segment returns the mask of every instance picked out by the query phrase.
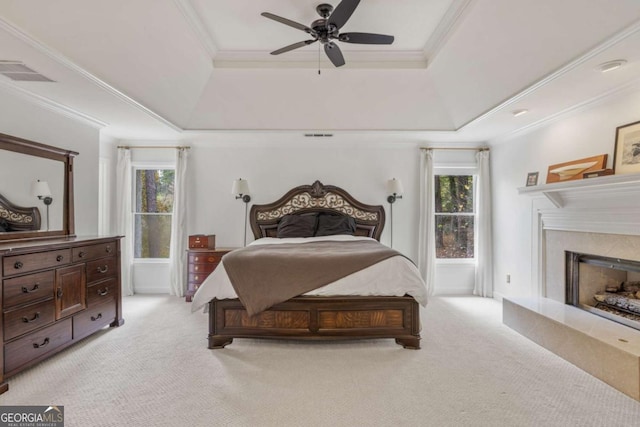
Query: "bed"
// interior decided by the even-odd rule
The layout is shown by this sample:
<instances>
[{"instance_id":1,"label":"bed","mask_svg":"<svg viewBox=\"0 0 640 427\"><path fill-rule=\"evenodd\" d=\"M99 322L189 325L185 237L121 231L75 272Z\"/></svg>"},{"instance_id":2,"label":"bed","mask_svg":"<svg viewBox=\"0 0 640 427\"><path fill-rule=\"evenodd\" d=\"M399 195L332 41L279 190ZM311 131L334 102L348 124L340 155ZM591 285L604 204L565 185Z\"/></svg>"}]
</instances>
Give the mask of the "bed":
<instances>
[{"instance_id":1,"label":"bed","mask_svg":"<svg viewBox=\"0 0 640 427\"><path fill-rule=\"evenodd\" d=\"M223 348L237 338L258 338L312 340L340 340L390 338L407 349L420 349L420 305L426 305L426 287L413 263L397 253L389 255L386 251L393 251L379 243L385 219L384 207L360 203L342 188L317 182L294 188L272 204L252 205L250 213L250 225L256 240L247 247L227 254L213 273L201 284L193 298L192 312L202 309L209 315L208 347L212 349ZM291 247L297 252L316 251L319 246L330 253L337 244L345 253L352 251L349 245L366 247L382 255L382 260L318 288L297 294L280 302L255 310L246 296L259 294L241 292L235 281L232 287L230 277L234 277L244 269L233 269L231 259L243 266L253 265L256 258L235 259L241 256L261 256L264 251L287 251ZM350 224L350 233L316 237L290 237L284 232L287 219L306 223L309 217L325 218L323 224L332 226L338 222ZM272 267L280 277L292 275L296 265L293 261L287 263L287 274L278 274L278 269L267 260L263 263L267 270ZM293 279L294 285L301 284L304 291L308 281ZM260 296L269 296L275 290L268 281L270 292L262 292ZM316 218L316 231L320 231L322 220ZM326 270L339 270L336 264ZM306 261L312 264L325 262L323 261ZM262 278L272 277L267 272Z\"/></svg>"},{"instance_id":2,"label":"bed","mask_svg":"<svg viewBox=\"0 0 640 427\"><path fill-rule=\"evenodd\" d=\"M0 232L19 231L36 231L40 229L41 218L39 210L37 207L24 207L18 206L12 203L1 194L0 195Z\"/></svg>"}]
</instances>

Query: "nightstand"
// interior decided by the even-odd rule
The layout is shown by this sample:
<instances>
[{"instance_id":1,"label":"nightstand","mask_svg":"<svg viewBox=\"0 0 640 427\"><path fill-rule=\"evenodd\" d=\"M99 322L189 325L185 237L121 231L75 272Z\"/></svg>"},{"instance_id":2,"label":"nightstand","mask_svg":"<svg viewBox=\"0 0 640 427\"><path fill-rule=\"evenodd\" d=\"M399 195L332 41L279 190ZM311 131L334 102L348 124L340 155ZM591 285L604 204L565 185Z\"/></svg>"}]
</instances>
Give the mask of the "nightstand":
<instances>
[{"instance_id":1,"label":"nightstand","mask_svg":"<svg viewBox=\"0 0 640 427\"><path fill-rule=\"evenodd\" d=\"M188 257L187 260L188 267L187 278L187 290L185 294L185 298L186 302L191 302L193 296L200 285L218 265L221 261L221 258L227 253L237 248L218 248L216 249L194 248L187 250Z\"/></svg>"}]
</instances>

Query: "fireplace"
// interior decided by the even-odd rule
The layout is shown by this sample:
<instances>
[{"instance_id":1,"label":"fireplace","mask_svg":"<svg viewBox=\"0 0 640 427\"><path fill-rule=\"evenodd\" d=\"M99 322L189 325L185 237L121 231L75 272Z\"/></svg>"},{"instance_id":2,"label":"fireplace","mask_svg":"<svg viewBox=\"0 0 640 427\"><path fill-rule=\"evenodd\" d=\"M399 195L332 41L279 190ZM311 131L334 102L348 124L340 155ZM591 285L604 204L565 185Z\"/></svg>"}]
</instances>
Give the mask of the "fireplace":
<instances>
[{"instance_id":1,"label":"fireplace","mask_svg":"<svg viewBox=\"0 0 640 427\"><path fill-rule=\"evenodd\" d=\"M566 267L566 303L603 317L636 329L640 330L640 262L631 260L565 251Z\"/></svg>"}]
</instances>

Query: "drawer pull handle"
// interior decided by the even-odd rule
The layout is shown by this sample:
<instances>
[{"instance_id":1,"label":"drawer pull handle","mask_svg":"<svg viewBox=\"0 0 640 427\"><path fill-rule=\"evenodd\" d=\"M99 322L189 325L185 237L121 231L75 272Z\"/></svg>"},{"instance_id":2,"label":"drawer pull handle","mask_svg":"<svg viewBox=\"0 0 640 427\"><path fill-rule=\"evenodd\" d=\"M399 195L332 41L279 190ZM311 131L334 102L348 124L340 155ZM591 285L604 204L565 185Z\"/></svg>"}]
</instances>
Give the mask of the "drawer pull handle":
<instances>
[{"instance_id":1,"label":"drawer pull handle","mask_svg":"<svg viewBox=\"0 0 640 427\"><path fill-rule=\"evenodd\" d=\"M56 294L58 299L62 297L63 296L63 292L62 288L58 288Z\"/></svg>"},{"instance_id":2,"label":"drawer pull handle","mask_svg":"<svg viewBox=\"0 0 640 427\"><path fill-rule=\"evenodd\" d=\"M63 261L64 257L62 255L58 255L56 258L57 261L59 262Z\"/></svg>"},{"instance_id":3,"label":"drawer pull handle","mask_svg":"<svg viewBox=\"0 0 640 427\"><path fill-rule=\"evenodd\" d=\"M14 268L17 269L22 269L24 265L21 261L18 261L14 263Z\"/></svg>"},{"instance_id":4,"label":"drawer pull handle","mask_svg":"<svg viewBox=\"0 0 640 427\"><path fill-rule=\"evenodd\" d=\"M105 250L107 254L108 253L111 253L113 250L111 246L107 246Z\"/></svg>"},{"instance_id":5,"label":"drawer pull handle","mask_svg":"<svg viewBox=\"0 0 640 427\"><path fill-rule=\"evenodd\" d=\"M102 313L99 313L97 317L91 316L91 320L94 321L96 321L102 318Z\"/></svg>"},{"instance_id":6,"label":"drawer pull handle","mask_svg":"<svg viewBox=\"0 0 640 427\"><path fill-rule=\"evenodd\" d=\"M24 287L24 285L21 289L23 293L31 293L36 292L39 288L39 283L36 283L32 288L30 291L27 287Z\"/></svg>"},{"instance_id":7,"label":"drawer pull handle","mask_svg":"<svg viewBox=\"0 0 640 427\"><path fill-rule=\"evenodd\" d=\"M97 291L98 295L103 296L107 295L109 292L109 288L107 287L103 290L98 289Z\"/></svg>"},{"instance_id":8,"label":"drawer pull handle","mask_svg":"<svg viewBox=\"0 0 640 427\"><path fill-rule=\"evenodd\" d=\"M24 316L22 317L22 321L25 323L31 323L39 319L40 317L40 312L36 312L33 318L32 319L28 319L28 318Z\"/></svg>"},{"instance_id":9,"label":"drawer pull handle","mask_svg":"<svg viewBox=\"0 0 640 427\"><path fill-rule=\"evenodd\" d=\"M86 254L84 251L80 251L82 252L79 252L78 256L81 258L83 258L87 255Z\"/></svg>"},{"instance_id":10,"label":"drawer pull handle","mask_svg":"<svg viewBox=\"0 0 640 427\"><path fill-rule=\"evenodd\" d=\"M50 341L48 337L46 337L42 344L33 343L33 347L36 349L44 347L49 344Z\"/></svg>"},{"instance_id":11,"label":"drawer pull handle","mask_svg":"<svg viewBox=\"0 0 640 427\"><path fill-rule=\"evenodd\" d=\"M101 267L99 266L97 267L97 271L102 274L106 273L108 270L108 265L103 266L105 267Z\"/></svg>"}]
</instances>

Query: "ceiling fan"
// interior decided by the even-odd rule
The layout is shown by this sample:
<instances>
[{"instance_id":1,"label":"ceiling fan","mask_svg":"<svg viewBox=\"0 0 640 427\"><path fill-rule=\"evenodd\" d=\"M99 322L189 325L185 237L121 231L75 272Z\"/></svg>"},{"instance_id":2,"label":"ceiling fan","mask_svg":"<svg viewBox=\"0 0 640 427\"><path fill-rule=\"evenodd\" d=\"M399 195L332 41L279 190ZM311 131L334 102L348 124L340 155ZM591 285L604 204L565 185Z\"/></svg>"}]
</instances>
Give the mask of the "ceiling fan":
<instances>
[{"instance_id":1,"label":"ceiling fan","mask_svg":"<svg viewBox=\"0 0 640 427\"><path fill-rule=\"evenodd\" d=\"M302 47L309 45L318 41L323 44L325 53L334 66L339 67L345 64L343 54L335 41L360 44L393 44L394 36L378 34L356 32L344 33L339 32L354 12L361 0L342 0L335 9L329 4L324 3L317 6L316 10L321 18L314 21L308 26L296 22L264 11L261 15L297 29L304 31L313 38L301 41L271 52L272 55L278 55Z\"/></svg>"}]
</instances>

